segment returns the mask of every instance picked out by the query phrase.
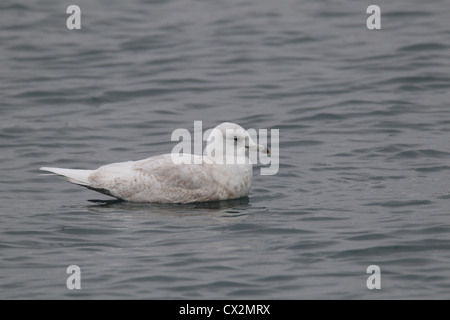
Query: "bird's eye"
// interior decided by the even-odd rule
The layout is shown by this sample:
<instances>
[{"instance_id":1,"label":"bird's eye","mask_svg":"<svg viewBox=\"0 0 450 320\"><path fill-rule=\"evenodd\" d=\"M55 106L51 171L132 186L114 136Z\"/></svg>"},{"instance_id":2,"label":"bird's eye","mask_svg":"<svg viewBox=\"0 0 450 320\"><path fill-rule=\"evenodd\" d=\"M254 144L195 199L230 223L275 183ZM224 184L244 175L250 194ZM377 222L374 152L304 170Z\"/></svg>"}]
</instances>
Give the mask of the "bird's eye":
<instances>
[{"instance_id":1,"label":"bird's eye","mask_svg":"<svg viewBox=\"0 0 450 320\"><path fill-rule=\"evenodd\" d=\"M236 136L234 138L235 143L236 141L237 143L237 139L238 140Z\"/></svg>"}]
</instances>

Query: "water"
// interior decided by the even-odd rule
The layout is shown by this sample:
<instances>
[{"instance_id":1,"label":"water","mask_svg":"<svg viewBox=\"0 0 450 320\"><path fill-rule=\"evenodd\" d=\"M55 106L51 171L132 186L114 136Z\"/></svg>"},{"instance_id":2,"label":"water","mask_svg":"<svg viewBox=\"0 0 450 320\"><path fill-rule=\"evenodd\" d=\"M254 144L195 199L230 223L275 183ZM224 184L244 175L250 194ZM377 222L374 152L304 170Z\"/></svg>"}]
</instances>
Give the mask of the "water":
<instances>
[{"instance_id":1,"label":"water","mask_svg":"<svg viewBox=\"0 0 450 320\"><path fill-rule=\"evenodd\" d=\"M398 299L411 298L442 299L450 297L449 155L450 95L449 57L450 51L450 6L447 1L376 1L381 8L381 30L369 31L366 27L368 1L343 1L246 0L208 1L76 1L82 12L81 31L66 29L66 9L72 1L49 1L3 0L0 5L0 105L0 297L9 299L132 298L161 299ZM107 197L67 183L61 178L39 176L38 167L45 165L92 169L106 163L139 159L170 152L174 145L169 136L175 128L193 129L193 120L201 120L205 129L224 121L234 121L248 128L280 129L280 171L274 176L260 176L257 169L249 198L225 202L190 205L143 205L112 201ZM66 268L73 264L81 267L81 290L66 289ZM381 268L381 290L366 289L367 267L374 264Z\"/></svg>"}]
</instances>

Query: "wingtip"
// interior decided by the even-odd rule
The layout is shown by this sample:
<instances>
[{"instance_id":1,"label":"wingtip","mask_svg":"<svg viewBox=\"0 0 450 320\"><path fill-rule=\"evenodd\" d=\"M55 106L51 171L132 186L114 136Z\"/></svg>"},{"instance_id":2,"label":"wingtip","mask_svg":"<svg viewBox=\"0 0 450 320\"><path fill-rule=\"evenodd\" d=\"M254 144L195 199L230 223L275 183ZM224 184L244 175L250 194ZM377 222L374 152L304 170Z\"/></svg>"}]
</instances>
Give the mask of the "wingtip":
<instances>
[{"instance_id":1,"label":"wingtip","mask_svg":"<svg viewBox=\"0 0 450 320\"><path fill-rule=\"evenodd\" d=\"M50 170L48 170L52 168L49 167L41 167L37 170L41 171L45 171L50 173L42 173L38 174L41 176L51 176L56 175L58 174L54 173Z\"/></svg>"}]
</instances>

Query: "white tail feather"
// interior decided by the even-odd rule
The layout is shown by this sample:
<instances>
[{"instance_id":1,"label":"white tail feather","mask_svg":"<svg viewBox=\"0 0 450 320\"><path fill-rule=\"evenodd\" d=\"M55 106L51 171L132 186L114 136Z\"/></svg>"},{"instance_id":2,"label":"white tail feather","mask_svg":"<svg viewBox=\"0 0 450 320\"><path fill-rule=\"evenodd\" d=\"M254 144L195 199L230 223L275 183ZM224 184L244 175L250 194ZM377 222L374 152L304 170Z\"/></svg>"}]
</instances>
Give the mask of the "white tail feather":
<instances>
[{"instance_id":1,"label":"white tail feather","mask_svg":"<svg viewBox=\"0 0 450 320\"><path fill-rule=\"evenodd\" d=\"M85 186L90 186L90 183L88 179L89 175L95 170L70 169L61 168L49 167L41 167L39 170L51 172L66 177L69 182L80 185Z\"/></svg>"}]
</instances>

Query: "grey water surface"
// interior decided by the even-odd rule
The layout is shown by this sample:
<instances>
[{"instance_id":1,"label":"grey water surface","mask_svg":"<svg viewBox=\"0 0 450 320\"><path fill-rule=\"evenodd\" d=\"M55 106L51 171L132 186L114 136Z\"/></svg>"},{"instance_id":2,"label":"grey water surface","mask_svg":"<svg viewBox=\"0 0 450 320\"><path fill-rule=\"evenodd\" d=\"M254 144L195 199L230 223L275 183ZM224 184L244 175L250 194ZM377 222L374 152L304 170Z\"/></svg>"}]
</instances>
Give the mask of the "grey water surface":
<instances>
[{"instance_id":1,"label":"grey water surface","mask_svg":"<svg viewBox=\"0 0 450 320\"><path fill-rule=\"evenodd\" d=\"M380 1L220 0L158 0L100 1L2 0L0 4L0 299L370 299L450 299L450 3L446 1ZM41 176L38 168L45 165L87 169L113 162L139 159L170 152L176 143L171 140L171 133L178 128L193 130L194 121L203 121L204 130L225 121L237 122L246 128L280 130L280 167L277 175L260 175L257 166L249 198L213 203L184 205L136 204L115 201L106 196L68 183L61 177ZM66 8L73 3L81 7L81 30L68 30ZM368 30L366 8L374 3L381 7L381 30ZM68 265L79 265L81 272L81 290L69 290L66 285ZM381 269L381 289L368 290L366 268L375 264Z\"/></svg>"}]
</instances>

